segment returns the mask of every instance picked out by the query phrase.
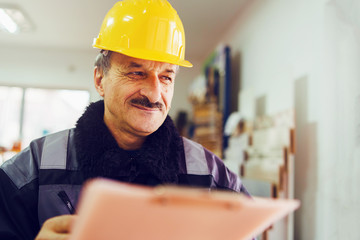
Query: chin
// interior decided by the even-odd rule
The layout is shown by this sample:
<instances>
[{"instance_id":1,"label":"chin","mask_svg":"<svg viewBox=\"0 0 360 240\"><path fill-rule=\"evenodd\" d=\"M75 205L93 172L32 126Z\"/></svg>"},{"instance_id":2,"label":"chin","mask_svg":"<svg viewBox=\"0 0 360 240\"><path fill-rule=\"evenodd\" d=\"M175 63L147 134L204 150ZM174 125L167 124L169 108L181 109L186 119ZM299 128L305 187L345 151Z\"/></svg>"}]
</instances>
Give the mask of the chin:
<instances>
[{"instance_id":1,"label":"chin","mask_svg":"<svg viewBox=\"0 0 360 240\"><path fill-rule=\"evenodd\" d=\"M158 127L143 128L145 127L143 125L142 127L134 128L139 134L139 135L146 136L147 136L155 132L158 128Z\"/></svg>"},{"instance_id":2,"label":"chin","mask_svg":"<svg viewBox=\"0 0 360 240\"><path fill-rule=\"evenodd\" d=\"M133 129L140 133L144 134L145 136L148 135L152 134L154 132L161 126L163 122L159 123L155 123L155 121L153 120L147 120L147 122L145 123L142 121L135 123L132 125Z\"/></svg>"},{"instance_id":3,"label":"chin","mask_svg":"<svg viewBox=\"0 0 360 240\"><path fill-rule=\"evenodd\" d=\"M138 128L143 128L141 129L152 131L152 132L157 130L163 123L164 122L166 117L162 116L146 116L141 118L136 119L133 123L137 125Z\"/></svg>"}]
</instances>

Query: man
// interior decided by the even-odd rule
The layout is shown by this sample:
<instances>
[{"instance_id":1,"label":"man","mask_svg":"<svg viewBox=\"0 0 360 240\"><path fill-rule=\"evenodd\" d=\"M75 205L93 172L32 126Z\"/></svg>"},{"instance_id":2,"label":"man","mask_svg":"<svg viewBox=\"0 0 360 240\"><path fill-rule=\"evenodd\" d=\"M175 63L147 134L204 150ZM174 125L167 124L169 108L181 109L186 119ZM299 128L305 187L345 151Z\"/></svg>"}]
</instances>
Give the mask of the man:
<instances>
[{"instance_id":1,"label":"man","mask_svg":"<svg viewBox=\"0 0 360 240\"><path fill-rule=\"evenodd\" d=\"M172 121L168 115L171 105L178 66L191 67L191 63L184 60L185 42L183 26L175 10L164 0L125 0L114 5L106 16L94 46L101 49L96 61L94 71L94 83L97 91L104 100L91 104L77 123L76 128L49 135L33 141L30 146L1 166L0 173L0 239L67 239L72 222L76 219L74 215L81 187L86 180L96 177L103 177L125 182L150 186L167 183L216 189L227 189L233 191L246 193L239 179L225 168L221 160L200 145L179 136Z\"/></svg>"}]
</instances>

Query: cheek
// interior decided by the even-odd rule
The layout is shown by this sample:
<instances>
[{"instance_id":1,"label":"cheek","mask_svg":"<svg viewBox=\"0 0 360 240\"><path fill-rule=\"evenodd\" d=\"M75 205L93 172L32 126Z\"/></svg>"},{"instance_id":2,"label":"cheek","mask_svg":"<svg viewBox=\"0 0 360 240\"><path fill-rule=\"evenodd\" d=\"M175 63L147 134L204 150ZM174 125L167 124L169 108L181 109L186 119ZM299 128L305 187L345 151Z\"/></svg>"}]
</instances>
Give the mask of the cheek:
<instances>
[{"instance_id":1,"label":"cheek","mask_svg":"<svg viewBox=\"0 0 360 240\"><path fill-rule=\"evenodd\" d=\"M126 101L134 97L139 90L137 87L131 84L125 84L121 82L120 82L116 84L113 84L109 90L111 93L113 99L117 99L116 100L125 104Z\"/></svg>"},{"instance_id":2,"label":"cheek","mask_svg":"<svg viewBox=\"0 0 360 240\"><path fill-rule=\"evenodd\" d=\"M167 106L170 106L172 101L174 90L174 86L172 85L173 86L164 89L163 93L163 97L164 101Z\"/></svg>"},{"instance_id":3,"label":"cheek","mask_svg":"<svg viewBox=\"0 0 360 240\"><path fill-rule=\"evenodd\" d=\"M122 96L121 97L124 102L126 102L136 97L138 91L134 90L130 89L132 90L129 89L129 90L122 92Z\"/></svg>"}]
</instances>

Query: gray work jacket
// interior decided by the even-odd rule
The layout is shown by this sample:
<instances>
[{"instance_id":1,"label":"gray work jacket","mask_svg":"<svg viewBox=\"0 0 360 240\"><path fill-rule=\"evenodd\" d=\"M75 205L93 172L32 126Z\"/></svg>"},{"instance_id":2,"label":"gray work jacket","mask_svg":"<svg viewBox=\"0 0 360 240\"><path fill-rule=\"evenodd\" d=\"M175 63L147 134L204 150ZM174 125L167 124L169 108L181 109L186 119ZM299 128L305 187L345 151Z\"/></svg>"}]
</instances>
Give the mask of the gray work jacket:
<instances>
[{"instance_id":1,"label":"gray work jacket","mask_svg":"<svg viewBox=\"0 0 360 240\"><path fill-rule=\"evenodd\" d=\"M0 203L7 208L0 210L0 239L32 239L44 222L48 219L55 216L74 213L78 201L81 188L84 183L84 177L79 167L74 146L74 128L43 137L33 141L28 148L3 164L0 169L1 192ZM183 137L184 159L185 166L180 166L179 184L191 186L204 187L211 189L224 189L248 194L237 175L228 170L224 165L222 160L199 144ZM24 226L32 215L37 215L37 222L31 223L32 227L38 230L28 229ZM24 237L10 238L15 235Z\"/></svg>"}]
</instances>

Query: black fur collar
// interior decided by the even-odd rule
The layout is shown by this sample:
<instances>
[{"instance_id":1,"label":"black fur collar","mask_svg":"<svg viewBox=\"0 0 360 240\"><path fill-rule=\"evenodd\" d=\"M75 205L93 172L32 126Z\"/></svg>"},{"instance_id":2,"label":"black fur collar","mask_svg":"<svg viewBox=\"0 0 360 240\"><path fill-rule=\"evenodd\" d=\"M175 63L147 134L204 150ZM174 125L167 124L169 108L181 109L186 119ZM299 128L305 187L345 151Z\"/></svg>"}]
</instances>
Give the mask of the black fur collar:
<instances>
[{"instance_id":1,"label":"black fur collar","mask_svg":"<svg viewBox=\"0 0 360 240\"><path fill-rule=\"evenodd\" d=\"M89 105L84 113L79 119L76 125L75 132L75 146L80 168L84 173L86 178L101 177L105 177L119 179L118 177L129 176L128 182L137 175L143 173L149 174L156 178L162 183L177 183L177 176L179 172L179 166L183 152L183 145L182 140L175 127L170 117L168 116L161 127L155 132L148 136L142 148L138 151L126 151L118 147L117 143L106 126L103 120L104 108L104 101L98 101Z\"/></svg>"}]
</instances>

